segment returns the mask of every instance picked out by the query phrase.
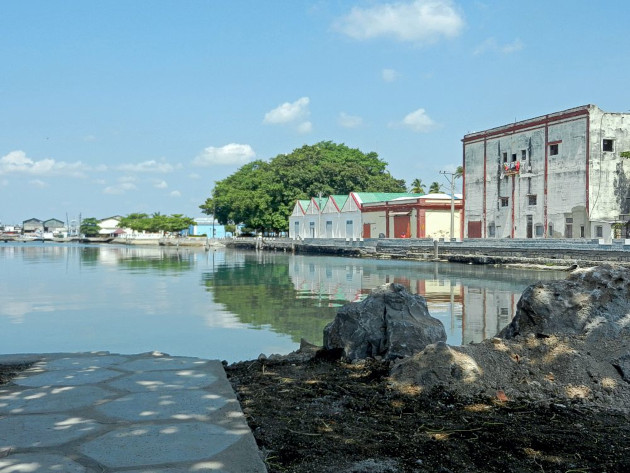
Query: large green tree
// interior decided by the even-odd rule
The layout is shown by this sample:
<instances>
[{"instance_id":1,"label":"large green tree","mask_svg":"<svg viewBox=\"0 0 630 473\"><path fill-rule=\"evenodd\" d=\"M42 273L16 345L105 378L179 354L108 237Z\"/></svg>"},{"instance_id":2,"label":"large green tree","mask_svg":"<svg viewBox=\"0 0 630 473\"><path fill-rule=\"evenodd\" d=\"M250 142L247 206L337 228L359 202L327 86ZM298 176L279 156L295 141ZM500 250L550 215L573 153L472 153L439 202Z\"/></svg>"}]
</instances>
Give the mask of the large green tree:
<instances>
[{"instance_id":1,"label":"large green tree","mask_svg":"<svg viewBox=\"0 0 630 473\"><path fill-rule=\"evenodd\" d=\"M382 161L375 152L367 153L328 141L301 147L286 155L279 155L267 162L259 160L246 164L233 174L216 183L211 196L200 207L204 213L214 216L221 224L240 223L257 230L267 230L282 231L288 229L288 218L297 199L307 199L316 195L347 194L353 191L362 192L405 192L405 181L394 179L386 169L387 163Z\"/></svg>"},{"instance_id":2,"label":"large green tree","mask_svg":"<svg viewBox=\"0 0 630 473\"><path fill-rule=\"evenodd\" d=\"M99 235L100 226L98 221L96 218L90 217L91 218L86 218L81 221L80 228L80 233L87 237L95 237Z\"/></svg>"}]
</instances>

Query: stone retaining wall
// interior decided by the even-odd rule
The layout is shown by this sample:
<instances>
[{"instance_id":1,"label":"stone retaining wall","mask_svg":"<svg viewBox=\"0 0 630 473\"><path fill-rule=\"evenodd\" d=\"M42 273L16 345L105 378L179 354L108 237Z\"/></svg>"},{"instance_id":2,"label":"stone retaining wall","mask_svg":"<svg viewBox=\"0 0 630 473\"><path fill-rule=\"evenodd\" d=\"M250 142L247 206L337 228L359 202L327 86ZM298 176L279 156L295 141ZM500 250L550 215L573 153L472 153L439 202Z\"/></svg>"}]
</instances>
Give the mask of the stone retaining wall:
<instances>
[{"instance_id":1,"label":"stone retaining wall","mask_svg":"<svg viewBox=\"0 0 630 473\"><path fill-rule=\"evenodd\" d=\"M438 259L456 262L480 264L501 264L521 262L543 264L588 264L605 262L630 263L630 243L626 240L616 240L609 244L603 244L596 240L566 240L554 239L538 240L506 239L502 240L468 239L461 241L434 241L430 239L369 239L350 241L342 239L307 239L303 240L251 238L252 239L237 239L226 242L226 246L232 247L301 253L330 254L359 257L429 260Z\"/></svg>"}]
</instances>

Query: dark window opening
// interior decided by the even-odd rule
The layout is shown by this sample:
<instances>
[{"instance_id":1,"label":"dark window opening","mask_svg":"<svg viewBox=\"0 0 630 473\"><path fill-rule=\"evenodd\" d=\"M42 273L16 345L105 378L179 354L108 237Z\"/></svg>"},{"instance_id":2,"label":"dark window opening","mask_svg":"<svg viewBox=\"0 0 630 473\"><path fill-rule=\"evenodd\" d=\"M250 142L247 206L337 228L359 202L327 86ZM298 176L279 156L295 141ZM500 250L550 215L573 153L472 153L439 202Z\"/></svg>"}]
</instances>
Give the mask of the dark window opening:
<instances>
[{"instance_id":1,"label":"dark window opening","mask_svg":"<svg viewBox=\"0 0 630 473\"><path fill-rule=\"evenodd\" d=\"M532 206L537 204L537 195L528 195L528 205Z\"/></svg>"},{"instance_id":2,"label":"dark window opening","mask_svg":"<svg viewBox=\"0 0 630 473\"><path fill-rule=\"evenodd\" d=\"M512 162L515 162L517 159L517 155L518 154L514 153L512 155Z\"/></svg>"},{"instance_id":3,"label":"dark window opening","mask_svg":"<svg viewBox=\"0 0 630 473\"><path fill-rule=\"evenodd\" d=\"M526 150L521 150L521 160L524 161L527 159L527 154Z\"/></svg>"},{"instance_id":4,"label":"dark window opening","mask_svg":"<svg viewBox=\"0 0 630 473\"><path fill-rule=\"evenodd\" d=\"M507 154L505 151L503 154L503 162L507 162Z\"/></svg>"},{"instance_id":5,"label":"dark window opening","mask_svg":"<svg viewBox=\"0 0 630 473\"><path fill-rule=\"evenodd\" d=\"M509 203L509 198L507 197L501 197L501 206L504 207L508 207Z\"/></svg>"},{"instance_id":6,"label":"dark window opening","mask_svg":"<svg viewBox=\"0 0 630 473\"><path fill-rule=\"evenodd\" d=\"M558 155L559 153L559 145L557 144L552 144L550 145L549 146L549 154L553 156L554 155Z\"/></svg>"},{"instance_id":7,"label":"dark window opening","mask_svg":"<svg viewBox=\"0 0 630 473\"><path fill-rule=\"evenodd\" d=\"M598 238L602 238L603 236L603 226L596 226L595 229L596 237Z\"/></svg>"},{"instance_id":8,"label":"dark window opening","mask_svg":"<svg viewBox=\"0 0 630 473\"><path fill-rule=\"evenodd\" d=\"M613 150L613 148L614 140L610 139L604 139L602 143L602 150L608 152L612 152Z\"/></svg>"}]
</instances>

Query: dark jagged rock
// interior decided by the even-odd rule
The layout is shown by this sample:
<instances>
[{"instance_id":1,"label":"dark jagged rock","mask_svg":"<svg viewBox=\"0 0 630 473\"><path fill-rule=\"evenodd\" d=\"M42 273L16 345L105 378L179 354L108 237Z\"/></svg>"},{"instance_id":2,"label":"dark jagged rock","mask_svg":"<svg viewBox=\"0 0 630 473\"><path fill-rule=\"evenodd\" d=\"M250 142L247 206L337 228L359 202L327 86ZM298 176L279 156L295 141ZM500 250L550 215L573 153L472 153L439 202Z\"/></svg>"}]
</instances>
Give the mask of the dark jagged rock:
<instances>
[{"instance_id":1,"label":"dark jagged rock","mask_svg":"<svg viewBox=\"0 0 630 473\"><path fill-rule=\"evenodd\" d=\"M538 336L568 336L583 335L593 342L604 339L611 339L630 334L630 269L606 265L572 272L566 280L534 284L527 288L519 301L516 314L511 323L500 332L499 336L508 339L532 333Z\"/></svg>"},{"instance_id":2,"label":"dark jagged rock","mask_svg":"<svg viewBox=\"0 0 630 473\"><path fill-rule=\"evenodd\" d=\"M386 359L396 359L412 355L421 351L429 344L446 340L446 334L443 324L437 319L430 316L425 299L421 296L408 293L402 285L392 283L377 288L362 302L347 304L339 310L335 319L324 328L324 349L331 351L337 350L343 357L352 360L374 357L382 357Z\"/></svg>"}]
</instances>

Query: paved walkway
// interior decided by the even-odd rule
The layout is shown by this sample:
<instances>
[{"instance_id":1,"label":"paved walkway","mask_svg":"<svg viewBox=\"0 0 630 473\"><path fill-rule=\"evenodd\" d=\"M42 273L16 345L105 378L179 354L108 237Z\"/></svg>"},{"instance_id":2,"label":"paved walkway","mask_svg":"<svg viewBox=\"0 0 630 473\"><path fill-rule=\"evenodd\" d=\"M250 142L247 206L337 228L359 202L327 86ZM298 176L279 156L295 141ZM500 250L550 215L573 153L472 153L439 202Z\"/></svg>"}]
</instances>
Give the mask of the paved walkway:
<instances>
[{"instance_id":1,"label":"paved walkway","mask_svg":"<svg viewBox=\"0 0 630 473\"><path fill-rule=\"evenodd\" d=\"M83 354L19 355L0 355L0 363L37 362L30 369L0 388L0 473L107 473L114 472L137 473L178 473L182 472L263 473L267 471L220 362L155 354L125 356L106 353Z\"/></svg>"}]
</instances>

